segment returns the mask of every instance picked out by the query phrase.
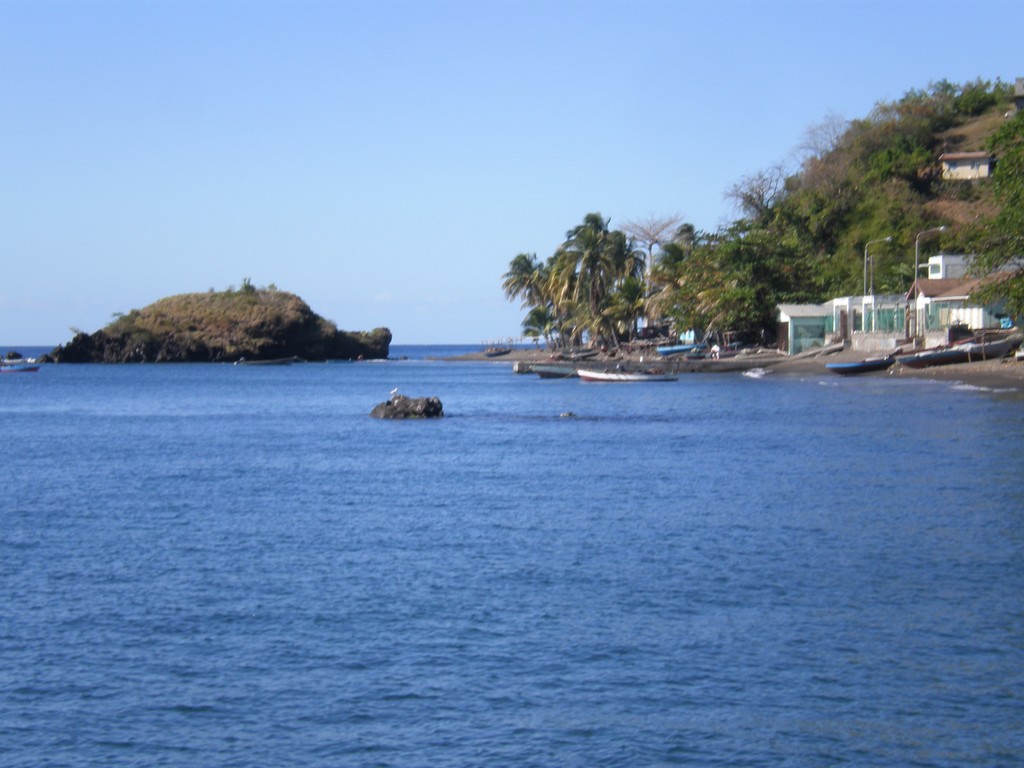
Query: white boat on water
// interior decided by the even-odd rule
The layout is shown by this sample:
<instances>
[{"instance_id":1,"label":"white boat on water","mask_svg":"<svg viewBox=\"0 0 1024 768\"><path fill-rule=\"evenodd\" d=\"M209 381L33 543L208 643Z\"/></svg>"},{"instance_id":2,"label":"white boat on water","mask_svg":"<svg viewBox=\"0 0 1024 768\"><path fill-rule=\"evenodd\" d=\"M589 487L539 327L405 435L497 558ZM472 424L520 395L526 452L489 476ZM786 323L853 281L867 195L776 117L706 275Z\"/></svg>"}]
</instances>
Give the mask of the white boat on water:
<instances>
[{"instance_id":1,"label":"white boat on water","mask_svg":"<svg viewBox=\"0 0 1024 768\"><path fill-rule=\"evenodd\" d=\"M40 365L20 360L14 361L5 361L0 364L0 373L29 372L38 372Z\"/></svg>"},{"instance_id":2,"label":"white boat on water","mask_svg":"<svg viewBox=\"0 0 1024 768\"><path fill-rule=\"evenodd\" d=\"M678 375L658 370L639 371L619 370L596 370L578 369L577 376L584 381L599 382L642 382L665 381L678 381Z\"/></svg>"}]
</instances>

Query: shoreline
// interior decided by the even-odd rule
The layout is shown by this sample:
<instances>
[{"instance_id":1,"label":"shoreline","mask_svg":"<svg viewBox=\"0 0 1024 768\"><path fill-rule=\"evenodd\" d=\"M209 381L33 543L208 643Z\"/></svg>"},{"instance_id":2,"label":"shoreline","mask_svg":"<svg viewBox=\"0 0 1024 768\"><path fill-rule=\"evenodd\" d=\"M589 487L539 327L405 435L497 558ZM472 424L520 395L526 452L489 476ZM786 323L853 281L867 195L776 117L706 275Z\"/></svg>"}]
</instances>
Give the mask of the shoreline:
<instances>
[{"instance_id":1,"label":"shoreline","mask_svg":"<svg viewBox=\"0 0 1024 768\"><path fill-rule=\"evenodd\" d=\"M642 354L637 352L613 355L599 354L588 361L601 368L621 362L650 363L653 359L661 366L679 373L724 373L763 368L771 371L773 375L796 376L827 374L837 380L881 377L885 376L939 381L966 385L1003 392L1024 392L1024 362L1019 362L1012 356L1000 359L947 365L916 369L896 364L886 371L852 376L842 376L826 371L825 364L833 362L850 362L863 359L865 353L846 350L829 354L824 353L792 357L770 350L718 360L688 361L660 357L653 350ZM487 355L482 351L450 357L435 357L430 359L447 362L491 362L497 364L537 364L553 362L550 351L535 349L515 349L507 354L495 357Z\"/></svg>"}]
</instances>

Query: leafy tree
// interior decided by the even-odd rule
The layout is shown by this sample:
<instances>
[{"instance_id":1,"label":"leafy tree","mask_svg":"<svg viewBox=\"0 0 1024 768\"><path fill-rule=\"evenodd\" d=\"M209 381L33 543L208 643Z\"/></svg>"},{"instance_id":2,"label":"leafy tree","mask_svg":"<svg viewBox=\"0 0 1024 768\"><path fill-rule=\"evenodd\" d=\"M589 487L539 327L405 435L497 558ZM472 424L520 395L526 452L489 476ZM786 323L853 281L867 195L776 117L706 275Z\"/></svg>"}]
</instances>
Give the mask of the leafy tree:
<instances>
[{"instance_id":1,"label":"leafy tree","mask_svg":"<svg viewBox=\"0 0 1024 768\"><path fill-rule=\"evenodd\" d=\"M975 269L983 274L999 271L1003 277L988 286L984 292L987 296L1007 299L1007 307L1015 317L1024 313L1024 204L1024 112L1020 112L993 135L989 148L1000 157L993 175L994 194L1001 207L999 213L982 228L977 239L978 251Z\"/></svg>"},{"instance_id":2,"label":"leafy tree","mask_svg":"<svg viewBox=\"0 0 1024 768\"><path fill-rule=\"evenodd\" d=\"M955 111L959 114L967 116L978 116L1007 100L1010 94L1010 86L997 80L994 85L988 81L984 81L979 78L973 82L964 84L958 91L954 99Z\"/></svg>"},{"instance_id":3,"label":"leafy tree","mask_svg":"<svg viewBox=\"0 0 1024 768\"><path fill-rule=\"evenodd\" d=\"M522 299L524 307L536 305L541 302L544 291L544 265L537 259L536 254L530 254L520 253L510 263L509 269L503 276L502 286L507 299Z\"/></svg>"}]
</instances>

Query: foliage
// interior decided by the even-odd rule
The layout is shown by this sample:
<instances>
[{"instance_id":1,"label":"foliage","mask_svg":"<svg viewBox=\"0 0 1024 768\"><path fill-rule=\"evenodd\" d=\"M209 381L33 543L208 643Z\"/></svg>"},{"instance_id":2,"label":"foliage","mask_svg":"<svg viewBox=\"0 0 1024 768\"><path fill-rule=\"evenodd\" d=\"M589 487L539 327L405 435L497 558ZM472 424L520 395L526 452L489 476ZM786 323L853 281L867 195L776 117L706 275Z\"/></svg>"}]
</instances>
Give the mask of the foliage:
<instances>
[{"instance_id":1,"label":"foliage","mask_svg":"<svg viewBox=\"0 0 1024 768\"><path fill-rule=\"evenodd\" d=\"M600 339L615 344L635 333L636 319L642 311L646 295L642 278L646 264L643 254L622 231L609 229L609 222L597 212L585 215L583 222L567 232L565 240L545 262L540 261L535 254L518 254L503 277L503 288L508 299L520 299L529 312L523 324L524 333L566 345L581 343L585 337L594 340ZM627 291L639 289L640 297L633 297L631 307Z\"/></svg>"},{"instance_id":2,"label":"foliage","mask_svg":"<svg viewBox=\"0 0 1024 768\"><path fill-rule=\"evenodd\" d=\"M568 343L601 338L613 343L633 336L639 316L652 321L671 320L677 328L768 333L774 329L776 306L783 302L820 302L830 298L861 293L869 255L873 286L881 293L904 293L912 285L915 241L919 233L947 224L946 234L928 241L929 247L968 250L973 239L985 241L983 265L1005 266L1024 253L1024 159L1019 116L997 130L989 147L999 158L993 180L954 183L941 180L937 157L950 150L979 150L1007 108L1011 92L1007 84L977 80L960 86L943 81L909 92L897 101L878 103L867 118L847 122L833 116L808 132L799 169L789 174L780 163L744 177L728 192L741 217L713 233L698 232L688 223L676 228L678 216L626 224L646 252L637 249L624 233L610 230L600 214L588 214L547 261L522 253L513 260L502 284L508 297L520 299L529 311L523 332ZM1010 281L1000 286L1024 309L1024 287Z\"/></svg>"},{"instance_id":3,"label":"foliage","mask_svg":"<svg viewBox=\"0 0 1024 768\"><path fill-rule=\"evenodd\" d=\"M1007 308L1015 317L1024 314L1024 243L1024 112L1020 112L992 136L989 147L999 158L993 178L993 191L1001 207L997 215L975 228L977 253L975 268L982 274L1001 272L1001 278L987 286L984 293L993 298L999 297L1007 300Z\"/></svg>"}]
</instances>

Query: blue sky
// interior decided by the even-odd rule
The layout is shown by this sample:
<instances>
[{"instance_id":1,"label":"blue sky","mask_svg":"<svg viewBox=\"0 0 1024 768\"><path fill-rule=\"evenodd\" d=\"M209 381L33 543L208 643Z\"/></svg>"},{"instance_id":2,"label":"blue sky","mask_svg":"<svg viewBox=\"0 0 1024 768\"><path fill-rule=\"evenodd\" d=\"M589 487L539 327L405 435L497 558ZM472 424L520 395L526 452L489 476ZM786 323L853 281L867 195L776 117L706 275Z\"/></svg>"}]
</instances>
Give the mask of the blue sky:
<instances>
[{"instance_id":1,"label":"blue sky","mask_svg":"<svg viewBox=\"0 0 1024 768\"><path fill-rule=\"evenodd\" d=\"M72 326L92 333L121 313L168 295L237 286L245 279L296 293L344 330L390 326L396 344L467 343L518 335L523 311L501 294L501 274L520 251L547 257L587 212L600 211L616 228L631 220L674 214L707 231L737 217L725 193L744 176L792 159L807 130L830 116L866 117L875 104L943 79L956 83L1024 77L1019 41L1024 8L1017 0L963 3L890 0L660 2L652 0L362 0L239 0L0 0L0 256L0 343L50 345L69 340Z\"/></svg>"}]
</instances>

